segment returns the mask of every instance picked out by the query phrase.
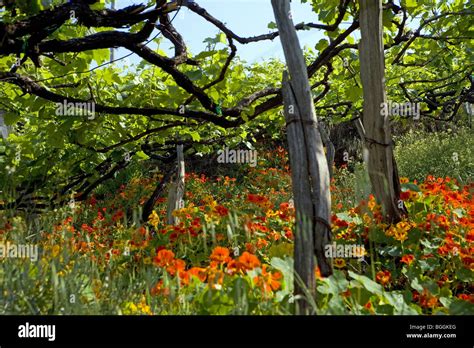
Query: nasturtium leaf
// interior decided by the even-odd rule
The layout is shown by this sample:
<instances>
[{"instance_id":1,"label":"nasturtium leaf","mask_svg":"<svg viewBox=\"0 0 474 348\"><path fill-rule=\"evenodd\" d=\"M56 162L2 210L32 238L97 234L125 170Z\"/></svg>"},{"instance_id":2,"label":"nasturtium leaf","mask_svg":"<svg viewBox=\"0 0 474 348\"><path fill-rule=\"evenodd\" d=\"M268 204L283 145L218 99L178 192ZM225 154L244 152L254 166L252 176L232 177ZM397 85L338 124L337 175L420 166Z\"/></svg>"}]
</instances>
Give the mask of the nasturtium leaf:
<instances>
[{"instance_id":1,"label":"nasturtium leaf","mask_svg":"<svg viewBox=\"0 0 474 348\"><path fill-rule=\"evenodd\" d=\"M383 289L381 285L375 282L369 278L365 276L357 274L349 270L348 272L349 276L358 282L371 293L379 295L382 295L383 291Z\"/></svg>"}]
</instances>

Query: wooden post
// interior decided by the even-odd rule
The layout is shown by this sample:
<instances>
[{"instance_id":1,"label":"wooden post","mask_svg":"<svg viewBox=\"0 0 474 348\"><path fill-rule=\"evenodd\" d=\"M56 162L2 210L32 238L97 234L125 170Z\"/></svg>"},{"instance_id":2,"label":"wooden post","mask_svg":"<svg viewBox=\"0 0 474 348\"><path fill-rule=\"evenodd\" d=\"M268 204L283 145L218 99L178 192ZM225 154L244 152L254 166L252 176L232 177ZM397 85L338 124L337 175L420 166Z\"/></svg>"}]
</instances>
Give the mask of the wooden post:
<instances>
[{"instance_id":1,"label":"wooden post","mask_svg":"<svg viewBox=\"0 0 474 348\"><path fill-rule=\"evenodd\" d=\"M271 0L289 72L289 76L285 71L283 78L283 95L292 178L293 191L296 213L295 252L295 294L304 296L308 294L313 295L315 291L314 272L314 255L316 255L321 274L328 277L332 272L332 268L325 256L324 251L325 246L330 243L330 200L328 167L318 126L307 73L307 69L294 25L290 17L290 6L288 0ZM297 309L300 314L311 314L311 309L308 303L304 301L297 301ZM298 277L302 279L303 285L298 281Z\"/></svg>"},{"instance_id":2,"label":"wooden post","mask_svg":"<svg viewBox=\"0 0 474 348\"><path fill-rule=\"evenodd\" d=\"M323 143L326 149L326 159L328 163L328 166L329 176L331 180L333 176L333 167L335 155L335 149L334 145L331 140L329 134L329 129L327 132L324 125L320 121L319 126L319 132L320 132Z\"/></svg>"},{"instance_id":3,"label":"wooden post","mask_svg":"<svg viewBox=\"0 0 474 348\"><path fill-rule=\"evenodd\" d=\"M179 219L173 216L173 212L184 207L184 200L185 178L185 165L184 160L183 145L177 145L177 172L175 178L169 185L168 203L167 216L167 223L170 224L175 225L179 224Z\"/></svg>"},{"instance_id":4,"label":"wooden post","mask_svg":"<svg viewBox=\"0 0 474 348\"><path fill-rule=\"evenodd\" d=\"M363 89L364 102L362 123L364 127L358 131L363 131L363 141L366 161L373 192L378 202L382 205L386 220L393 222L400 221L406 210L400 200L400 184L393 152L393 144L390 131L389 116L382 116L381 107L387 100L385 91L383 30L382 17L382 0L360 0L360 17L361 39L359 47L361 80Z\"/></svg>"},{"instance_id":5,"label":"wooden post","mask_svg":"<svg viewBox=\"0 0 474 348\"><path fill-rule=\"evenodd\" d=\"M115 50L112 46L110 49L110 63L112 63L115 59ZM114 10L115 10L115 0L112 0L111 3L111 9Z\"/></svg>"},{"instance_id":6,"label":"wooden post","mask_svg":"<svg viewBox=\"0 0 474 348\"><path fill-rule=\"evenodd\" d=\"M5 112L2 110L0 110L0 136L5 139L7 139L9 134L10 127L7 126L4 121L4 116Z\"/></svg>"},{"instance_id":7,"label":"wooden post","mask_svg":"<svg viewBox=\"0 0 474 348\"><path fill-rule=\"evenodd\" d=\"M169 184L173 177L176 173L176 166L173 166L173 168L164 174L162 180L158 183L153 192L144 205L142 213L142 222L148 221L150 216L152 213L155 203L156 199L159 197Z\"/></svg>"}]
</instances>

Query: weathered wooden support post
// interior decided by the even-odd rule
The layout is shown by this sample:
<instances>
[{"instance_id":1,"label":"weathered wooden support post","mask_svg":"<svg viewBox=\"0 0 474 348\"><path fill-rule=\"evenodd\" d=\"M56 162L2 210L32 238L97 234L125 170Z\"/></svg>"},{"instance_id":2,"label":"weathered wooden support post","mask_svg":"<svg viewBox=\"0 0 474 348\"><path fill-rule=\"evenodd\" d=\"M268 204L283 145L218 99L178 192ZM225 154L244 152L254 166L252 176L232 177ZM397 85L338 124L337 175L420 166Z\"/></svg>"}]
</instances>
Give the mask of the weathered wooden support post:
<instances>
[{"instance_id":1,"label":"weathered wooden support post","mask_svg":"<svg viewBox=\"0 0 474 348\"><path fill-rule=\"evenodd\" d=\"M389 115L382 115L381 108L387 101L385 89L385 75L382 12L382 0L359 0L360 6L360 17L361 39L359 46L360 60L360 70L364 101L362 122L364 128L358 127L363 133L363 140L366 162L373 192L378 202L382 205L386 219L392 222L400 221L407 211L400 200L400 188L399 179L393 152L393 143L391 137Z\"/></svg>"},{"instance_id":2,"label":"weathered wooden support post","mask_svg":"<svg viewBox=\"0 0 474 348\"><path fill-rule=\"evenodd\" d=\"M0 135L3 139L7 139L10 131L10 127L9 127L5 124L4 117L5 111L1 110L0 111Z\"/></svg>"},{"instance_id":3,"label":"weathered wooden support post","mask_svg":"<svg viewBox=\"0 0 474 348\"><path fill-rule=\"evenodd\" d=\"M179 219L173 216L173 212L176 210L184 207L184 200L185 178L185 165L184 160L183 145L177 145L177 170L176 175L174 179L169 185L168 203L167 216L167 223L173 225L179 224Z\"/></svg>"},{"instance_id":4,"label":"weathered wooden support post","mask_svg":"<svg viewBox=\"0 0 474 348\"><path fill-rule=\"evenodd\" d=\"M326 159L328 163L328 166L329 176L331 180L333 176L333 167L335 156L335 149L334 145L331 140L329 134L329 130L327 131L326 132L325 125L320 122L319 125L319 131L321 135L321 138L326 149Z\"/></svg>"},{"instance_id":5,"label":"weathered wooden support post","mask_svg":"<svg viewBox=\"0 0 474 348\"><path fill-rule=\"evenodd\" d=\"M330 195L329 188L330 182L327 163L318 126L304 58L291 17L289 0L271 0L288 68L289 74L285 72L283 78L283 84L284 112L286 120L292 178L294 201L296 212L296 220L294 264L295 272L295 295L314 296L315 292L315 268L314 255L316 255L321 274L328 277L332 272L332 268L325 256L324 249L330 241ZM306 300L297 301L297 314L310 314L314 312Z\"/></svg>"},{"instance_id":6,"label":"weathered wooden support post","mask_svg":"<svg viewBox=\"0 0 474 348\"><path fill-rule=\"evenodd\" d=\"M111 47L110 50L110 63L114 62L115 58L115 48ZM115 0L112 0L110 6L111 10L115 10Z\"/></svg>"}]
</instances>

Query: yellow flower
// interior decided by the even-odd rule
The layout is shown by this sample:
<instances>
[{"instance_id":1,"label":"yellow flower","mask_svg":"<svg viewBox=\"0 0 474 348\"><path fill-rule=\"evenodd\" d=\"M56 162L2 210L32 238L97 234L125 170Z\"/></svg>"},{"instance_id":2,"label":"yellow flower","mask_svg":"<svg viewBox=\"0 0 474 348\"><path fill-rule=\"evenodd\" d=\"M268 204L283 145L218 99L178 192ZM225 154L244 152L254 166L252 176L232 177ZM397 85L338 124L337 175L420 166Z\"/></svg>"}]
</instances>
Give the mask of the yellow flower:
<instances>
[{"instance_id":1,"label":"yellow flower","mask_svg":"<svg viewBox=\"0 0 474 348\"><path fill-rule=\"evenodd\" d=\"M346 266L346 261L344 259L340 258L336 258L335 260L334 258L334 267L338 268L342 268Z\"/></svg>"},{"instance_id":2,"label":"yellow flower","mask_svg":"<svg viewBox=\"0 0 474 348\"><path fill-rule=\"evenodd\" d=\"M368 204L369 209L372 211L374 210L376 206L376 202L374 201L369 201Z\"/></svg>"},{"instance_id":3,"label":"yellow flower","mask_svg":"<svg viewBox=\"0 0 474 348\"><path fill-rule=\"evenodd\" d=\"M398 229L406 232L411 228L411 224L406 221L400 221L402 222L398 222L396 226L397 228Z\"/></svg>"},{"instance_id":4,"label":"yellow flower","mask_svg":"<svg viewBox=\"0 0 474 348\"><path fill-rule=\"evenodd\" d=\"M364 257L366 254L367 256L367 250L366 252L365 247L360 247L362 248L356 248L355 255L353 255L359 258Z\"/></svg>"},{"instance_id":5,"label":"yellow flower","mask_svg":"<svg viewBox=\"0 0 474 348\"><path fill-rule=\"evenodd\" d=\"M266 212L266 217L271 218L279 215L279 211L277 210L278 211L274 211L271 209Z\"/></svg>"},{"instance_id":6,"label":"yellow flower","mask_svg":"<svg viewBox=\"0 0 474 348\"><path fill-rule=\"evenodd\" d=\"M52 248L52 256L53 258L57 257L60 251L60 246L58 245L54 245Z\"/></svg>"},{"instance_id":7,"label":"yellow flower","mask_svg":"<svg viewBox=\"0 0 474 348\"><path fill-rule=\"evenodd\" d=\"M393 226L392 225L385 231L385 235L388 236L393 236L397 231L397 229Z\"/></svg>"},{"instance_id":8,"label":"yellow flower","mask_svg":"<svg viewBox=\"0 0 474 348\"><path fill-rule=\"evenodd\" d=\"M147 265L148 265L152 263L152 261L150 257L146 257L143 259L143 263Z\"/></svg>"},{"instance_id":9,"label":"yellow flower","mask_svg":"<svg viewBox=\"0 0 474 348\"><path fill-rule=\"evenodd\" d=\"M403 242L404 241L408 238L407 236L407 232L404 230L397 230L394 234L394 238L399 241Z\"/></svg>"},{"instance_id":10,"label":"yellow flower","mask_svg":"<svg viewBox=\"0 0 474 348\"><path fill-rule=\"evenodd\" d=\"M367 215L369 214L364 214L363 216L363 220L366 225L370 225L372 223L372 219Z\"/></svg>"},{"instance_id":11,"label":"yellow flower","mask_svg":"<svg viewBox=\"0 0 474 348\"><path fill-rule=\"evenodd\" d=\"M136 313L138 308L137 307L134 303L130 303L128 307L132 313Z\"/></svg>"},{"instance_id":12,"label":"yellow flower","mask_svg":"<svg viewBox=\"0 0 474 348\"><path fill-rule=\"evenodd\" d=\"M140 179L138 178L133 178L130 182L131 185L139 185L140 183Z\"/></svg>"},{"instance_id":13,"label":"yellow flower","mask_svg":"<svg viewBox=\"0 0 474 348\"><path fill-rule=\"evenodd\" d=\"M150 306L146 304L146 299L143 295L140 302L137 306L140 313L141 314L145 314L150 315L152 314Z\"/></svg>"},{"instance_id":14,"label":"yellow flower","mask_svg":"<svg viewBox=\"0 0 474 348\"><path fill-rule=\"evenodd\" d=\"M149 219L149 223L156 229L160 221L160 219L156 211L153 211L150 215L148 221Z\"/></svg>"},{"instance_id":15,"label":"yellow flower","mask_svg":"<svg viewBox=\"0 0 474 348\"><path fill-rule=\"evenodd\" d=\"M126 302L123 306L123 314L130 315L137 315L144 314L151 315L153 314L150 307L146 302L146 299L143 295L140 301L140 302L136 304L132 302Z\"/></svg>"},{"instance_id":16,"label":"yellow flower","mask_svg":"<svg viewBox=\"0 0 474 348\"><path fill-rule=\"evenodd\" d=\"M410 182L408 181L410 180L406 177L400 177L400 183L402 184Z\"/></svg>"},{"instance_id":17,"label":"yellow flower","mask_svg":"<svg viewBox=\"0 0 474 348\"><path fill-rule=\"evenodd\" d=\"M217 204L217 203L212 196L209 195L203 198L203 200L204 204L210 207L212 211Z\"/></svg>"},{"instance_id":18,"label":"yellow flower","mask_svg":"<svg viewBox=\"0 0 474 348\"><path fill-rule=\"evenodd\" d=\"M91 286L97 298L100 298L101 296L101 292L102 284L101 280L97 279L94 279L92 282L92 286Z\"/></svg>"}]
</instances>

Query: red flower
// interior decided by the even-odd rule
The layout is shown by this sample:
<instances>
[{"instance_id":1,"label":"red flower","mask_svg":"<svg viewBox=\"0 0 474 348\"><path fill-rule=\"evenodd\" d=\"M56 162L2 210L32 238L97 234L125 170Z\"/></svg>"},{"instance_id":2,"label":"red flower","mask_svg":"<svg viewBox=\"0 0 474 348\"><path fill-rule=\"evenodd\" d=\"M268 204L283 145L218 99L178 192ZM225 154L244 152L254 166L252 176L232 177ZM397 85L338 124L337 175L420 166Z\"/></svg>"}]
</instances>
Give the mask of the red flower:
<instances>
[{"instance_id":1,"label":"red flower","mask_svg":"<svg viewBox=\"0 0 474 348\"><path fill-rule=\"evenodd\" d=\"M364 308L370 311L372 311L372 304L370 300L364 305Z\"/></svg>"},{"instance_id":2,"label":"red flower","mask_svg":"<svg viewBox=\"0 0 474 348\"><path fill-rule=\"evenodd\" d=\"M229 210L223 206L221 205L217 205L215 208L215 212L220 216L227 216L229 212Z\"/></svg>"},{"instance_id":3,"label":"red flower","mask_svg":"<svg viewBox=\"0 0 474 348\"><path fill-rule=\"evenodd\" d=\"M350 297L352 294L350 290L351 289L348 289L340 294L344 297Z\"/></svg>"},{"instance_id":4,"label":"red flower","mask_svg":"<svg viewBox=\"0 0 474 348\"><path fill-rule=\"evenodd\" d=\"M443 274L437 282L438 286L441 287L443 286L445 282L449 281L449 278L447 274Z\"/></svg>"},{"instance_id":5,"label":"red flower","mask_svg":"<svg viewBox=\"0 0 474 348\"><path fill-rule=\"evenodd\" d=\"M247 201L254 203L261 206L266 205L267 201L268 203L268 198L265 197L260 195L254 194L248 194L247 197Z\"/></svg>"},{"instance_id":6,"label":"red flower","mask_svg":"<svg viewBox=\"0 0 474 348\"><path fill-rule=\"evenodd\" d=\"M409 265L414 261L414 255L410 254L409 254L402 256L401 261L401 262L406 264Z\"/></svg>"},{"instance_id":7,"label":"red flower","mask_svg":"<svg viewBox=\"0 0 474 348\"><path fill-rule=\"evenodd\" d=\"M84 223L81 227L82 229L83 230L89 233L92 233L93 232L93 228Z\"/></svg>"},{"instance_id":8,"label":"red flower","mask_svg":"<svg viewBox=\"0 0 474 348\"><path fill-rule=\"evenodd\" d=\"M349 223L346 221L338 218L337 215L332 215L331 220L334 225L338 227L345 227L349 226Z\"/></svg>"},{"instance_id":9,"label":"red flower","mask_svg":"<svg viewBox=\"0 0 474 348\"><path fill-rule=\"evenodd\" d=\"M96 196L91 196L90 201L89 199L89 204L93 207L96 205L97 201L95 197Z\"/></svg>"},{"instance_id":10,"label":"red flower","mask_svg":"<svg viewBox=\"0 0 474 348\"><path fill-rule=\"evenodd\" d=\"M459 294L457 297L462 300L472 302L470 303L474 303L474 296L473 294L467 295L469 294Z\"/></svg>"},{"instance_id":11,"label":"red flower","mask_svg":"<svg viewBox=\"0 0 474 348\"><path fill-rule=\"evenodd\" d=\"M167 296L170 294L170 290L169 288L165 288L163 284L163 280L160 280L151 290L151 292L150 292L152 296L158 295L162 295Z\"/></svg>"},{"instance_id":12,"label":"red flower","mask_svg":"<svg viewBox=\"0 0 474 348\"><path fill-rule=\"evenodd\" d=\"M401 192L400 195L400 199L404 201L408 200L410 197L410 191L408 190L409 191Z\"/></svg>"},{"instance_id":13,"label":"red flower","mask_svg":"<svg viewBox=\"0 0 474 348\"><path fill-rule=\"evenodd\" d=\"M412 298L413 302L417 302L419 299L419 292L415 290L412 293Z\"/></svg>"},{"instance_id":14,"label":"red flower","mask_svg":"<svg viewBox=\"0 0 474 348\"><path fill-rule=\"evenodd\" d=\"M123 219L124 213L122 210L120 210L118 211L113 215L112 219L114 222L121 219L122 217Z\"/></svg>"}]
</instances>

